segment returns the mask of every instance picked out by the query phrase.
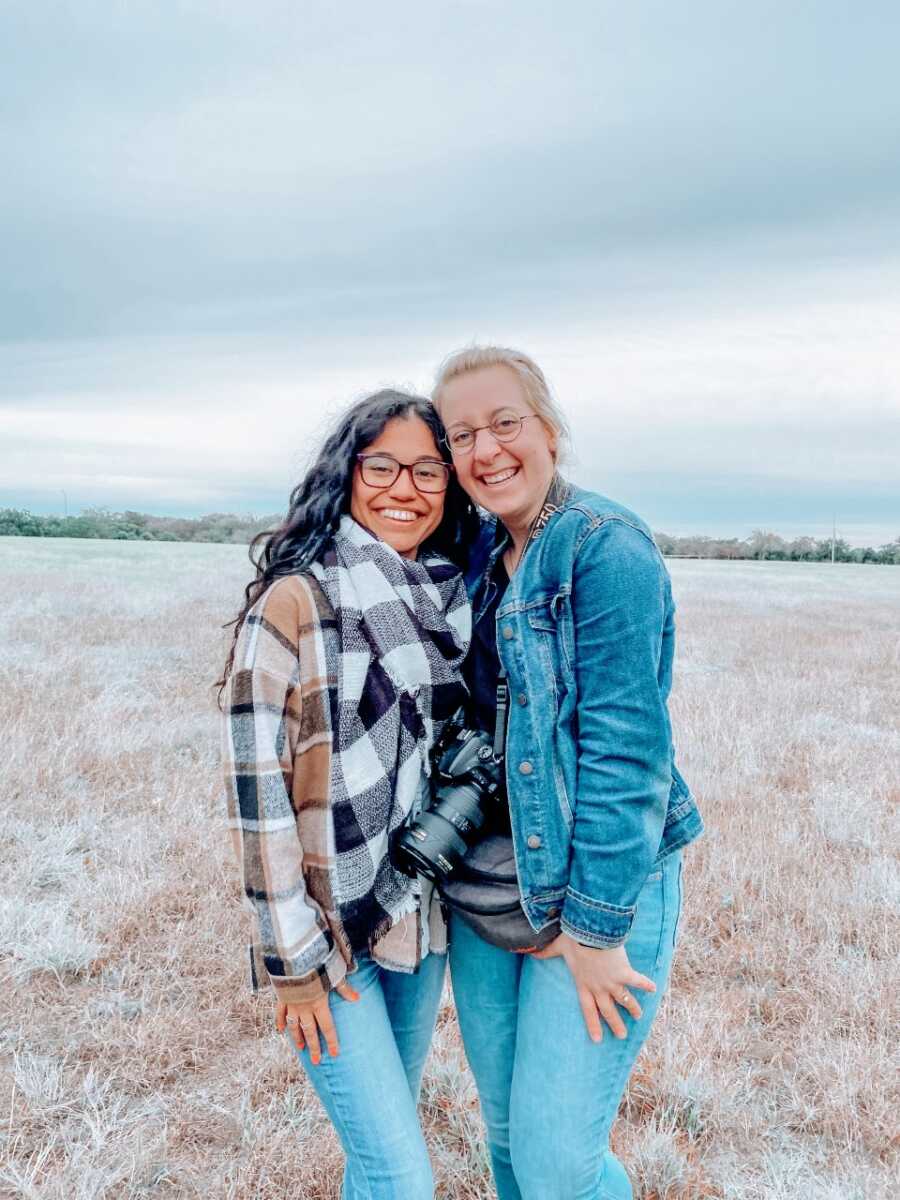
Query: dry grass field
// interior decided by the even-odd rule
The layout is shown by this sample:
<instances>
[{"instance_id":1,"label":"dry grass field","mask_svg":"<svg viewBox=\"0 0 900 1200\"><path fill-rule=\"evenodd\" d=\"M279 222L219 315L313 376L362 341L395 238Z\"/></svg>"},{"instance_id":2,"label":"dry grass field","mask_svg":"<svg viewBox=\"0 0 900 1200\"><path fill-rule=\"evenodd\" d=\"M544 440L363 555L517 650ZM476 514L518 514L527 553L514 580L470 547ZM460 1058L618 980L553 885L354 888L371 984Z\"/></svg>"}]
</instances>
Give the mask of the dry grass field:
<instances>
[{"instance_id":1,"label":"dry grass field","mask_svg":"<svg viewBox=\"0 0 900 1200\"><path fill-rule=\"evenodd\" d=\"M0 798L0 1196L74 1200L188 1197L237 1200L337 1200L340 1152L287 1047L271 1031L271 1002L245 990L243 913L222 824L217 777L217 720L209 689L223 656L222 622L232 615L248 570L241 546L0 539ZM680 760L701 801L709 834L686 855L686 906L673 986L626 1097L616 1145L634 1177L636 1197L754 1200L886 1200L898 1193L898 1014L900 938L897 810L900 790L900 568L676 561L672 566L680 608L680 649L674 713ZM475 1099L448 1002L442 1014L422 1100L442 1200L478 1200L492 1196Z\"/></svg>"}]
</instances>

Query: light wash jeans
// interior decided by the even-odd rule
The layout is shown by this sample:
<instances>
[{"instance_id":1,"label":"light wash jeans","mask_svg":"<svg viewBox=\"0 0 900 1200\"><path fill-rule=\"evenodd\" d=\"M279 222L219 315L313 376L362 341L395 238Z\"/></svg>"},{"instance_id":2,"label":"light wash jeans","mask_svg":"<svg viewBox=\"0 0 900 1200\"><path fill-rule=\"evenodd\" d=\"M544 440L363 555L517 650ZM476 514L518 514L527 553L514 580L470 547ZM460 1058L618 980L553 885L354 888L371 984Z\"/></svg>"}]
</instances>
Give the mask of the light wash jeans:
<instances>
[{"instance_id":1,"label":"light wash jeans","mask_svg":"<svg viewBox=\"0 0 900 1200\"><path fill-rule=\"evenodd\" d=\"M360 994L360 1000L351 1003L332 991L330 1004L339 1043L339 1055L332 1060L321 1038L322 1057L318 1066L312 1065L307 1048L297 1053L303 1068L333 1123L346 1155L342 1200L433 1200L433 1176L417 1112L419 1088L441 998L447 955L428 954L416 975L382 969L366 955L358 957L359 968L347 980Z\"/></svg>"},{"instance_id":2,"label":"light wash jeans","mask_svg":"<svg viewBox=\"0 0 900 1200\"><path fill-rule=\"evenodd\" d=\"M602 1042L593 1044L587 1033L571 973L562 957L542 960L501 950L486 943L454 914L451 925L451 978L466 1054L478 1087L499 1200L632 1200L633 1192L626 1172L609 1148L609 1133L638 1052L646 1039L668 981L681 905L681 853L673 852L652 872L641 890L626 947L632 967L656 982L656 994L632 989L644 1012L637 1023L623 1009L619 1010L629 1034L625 1040L616 1039L604 1024Z\"/></svg>"}]
</instances>

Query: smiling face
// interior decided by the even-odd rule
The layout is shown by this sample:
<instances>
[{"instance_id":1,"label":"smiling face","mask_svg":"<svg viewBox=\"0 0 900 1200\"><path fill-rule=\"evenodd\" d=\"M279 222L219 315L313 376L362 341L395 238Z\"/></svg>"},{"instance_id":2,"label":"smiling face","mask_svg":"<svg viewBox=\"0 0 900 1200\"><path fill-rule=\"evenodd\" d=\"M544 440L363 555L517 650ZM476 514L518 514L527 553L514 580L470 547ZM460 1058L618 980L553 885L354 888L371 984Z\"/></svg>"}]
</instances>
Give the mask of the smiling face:
<instances>
[{"instance_id":1,"label":"smiling face","mask_svg":"<svg viewBox=\"0 0 900 1200\"><path fill-rule=\"evenodd\" d=\"M444 511L445 493L419 492L413 485L410 472L402 469L392 486L374 487L364 482L358 462L354 469L351 496L350 514L358 522L405 557L416 558L420 545L439 527ZM414 415L409 417L396 417L387 422L378 438L362 449L360 453L390 455L399 462L411 464L423 459L443 461L431 431L420 417Z\"/></svg>"},{"instance_id":2,"label":"smiling face","mask_svg":"<svg viewBox=\"0 0 900 1200\"><path fill-rule=\"evenodd\" d=\"M486 427L504 412L513 412L522 417L534 417L534 412L515 373L501 365L481 368L456 377L445 385L441 393L440 413L449 435L457 428L478 428L473 448L463 453L454 453L453 460L459 482L474 502L496 515L511 530L525 529L539 512L555 472L555 439L540 418L524 420L518 435L513 442L498 441Z\"/></svg>"}]
</instances>

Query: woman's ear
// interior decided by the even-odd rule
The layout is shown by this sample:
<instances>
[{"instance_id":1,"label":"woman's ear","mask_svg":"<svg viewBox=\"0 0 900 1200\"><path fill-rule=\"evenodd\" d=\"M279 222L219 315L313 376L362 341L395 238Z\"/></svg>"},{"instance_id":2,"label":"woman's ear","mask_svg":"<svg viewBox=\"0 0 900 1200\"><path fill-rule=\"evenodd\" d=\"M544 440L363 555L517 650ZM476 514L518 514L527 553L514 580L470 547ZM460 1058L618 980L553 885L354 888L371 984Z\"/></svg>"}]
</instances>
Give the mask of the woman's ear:
<instances>
[{"instance_id":1,"label":"woman's ear","mask_svg":"<svg viewBox=\"0 0 900 1200\"><path fill-rule=\"evenodd\" d=\"M544 430L547 438L548 448L555 464L557 462L559 449L559 437L557 431L552 428L542 415L538 414L540 423Z\"/></svg>"}]
</instances>

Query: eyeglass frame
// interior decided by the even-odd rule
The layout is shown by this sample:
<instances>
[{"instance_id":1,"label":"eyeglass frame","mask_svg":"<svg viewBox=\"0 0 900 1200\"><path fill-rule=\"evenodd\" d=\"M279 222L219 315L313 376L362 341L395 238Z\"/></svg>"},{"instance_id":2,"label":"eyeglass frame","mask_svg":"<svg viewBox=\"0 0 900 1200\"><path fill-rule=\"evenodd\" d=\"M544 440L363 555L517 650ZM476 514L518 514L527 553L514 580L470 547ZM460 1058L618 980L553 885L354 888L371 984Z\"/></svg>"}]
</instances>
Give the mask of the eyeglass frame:
<instances>
[{"instance_id":1,"label":"eyeglass frame","mask_svg":"<svg viewBox=\"0 0 900 1200\"><path fill-rule=\"evenodd\" d=\"M447 463L443 459L425 458L418 459L411 463L402 463L392 455L385 452L359 452L355 456L364 483L368 486L376 488L384 488L393 487L403 470L408 470L413 487L422 495L441 495L447 491L455 469L451 463ZM422 463L429 463L444 468L446 472L446 481L444 487L434 491L423 489L417 484L413 472L413 468ZM389 483L370 485L363 474L365 461L374 458L386 459L394 463L397 468L396 474Z\"/></svg>"},{"instance_id":2,"label":"eyeglass frame","mask_svg":"<svg viewBox=\"0 0 900 1200\"><path fill-rule=\"evenodd\" d=\"M533 417L541 418L539 413L520 414L510 409L501 411L501 413L507 413L518 418L519 422L517 430L511 437L505 438L498 436L493 427L493 422L486 425L475 427L463 427L474 436L471 445L460 450L455 449L451 442L451 435L448 431L442 439L443 444L447 446L449 452L464 455L473 451L477 440L477 433L484 430L489 430L493 438L500 444L509 444L517 439L521 432L524 421Z\"/></svg>"}]
</instances>

